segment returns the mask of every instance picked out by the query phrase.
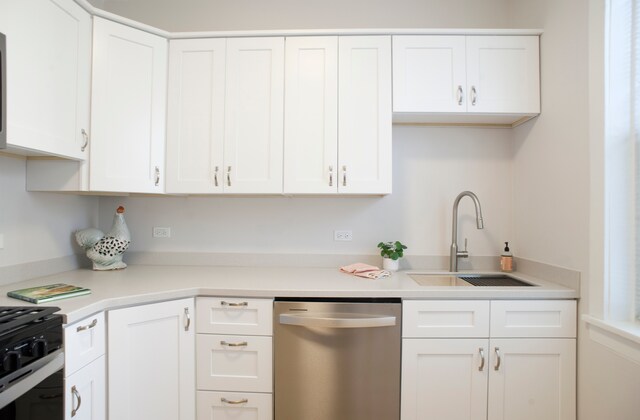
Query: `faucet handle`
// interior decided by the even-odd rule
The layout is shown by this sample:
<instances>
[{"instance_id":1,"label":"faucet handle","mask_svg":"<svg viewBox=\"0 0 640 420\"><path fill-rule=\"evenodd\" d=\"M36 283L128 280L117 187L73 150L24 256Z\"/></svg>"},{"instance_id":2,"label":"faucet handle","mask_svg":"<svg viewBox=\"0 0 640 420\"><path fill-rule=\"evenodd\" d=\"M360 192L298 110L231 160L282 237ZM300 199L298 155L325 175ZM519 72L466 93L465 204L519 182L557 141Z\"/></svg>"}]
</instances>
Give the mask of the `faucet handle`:
<instances>
[{"instance_id":1,"label":"faucet handle","mask_svg":"<svg viewBox=\"0 0 640 420\"><path fill-rule=\"evenodd\" d=\"M465 238L464 246L464 250L460 251L457 252L457 257L460 258L468 258L469 256L469 254L467 248L468 242L468 238Z\"/></svg>"}]
</instances>

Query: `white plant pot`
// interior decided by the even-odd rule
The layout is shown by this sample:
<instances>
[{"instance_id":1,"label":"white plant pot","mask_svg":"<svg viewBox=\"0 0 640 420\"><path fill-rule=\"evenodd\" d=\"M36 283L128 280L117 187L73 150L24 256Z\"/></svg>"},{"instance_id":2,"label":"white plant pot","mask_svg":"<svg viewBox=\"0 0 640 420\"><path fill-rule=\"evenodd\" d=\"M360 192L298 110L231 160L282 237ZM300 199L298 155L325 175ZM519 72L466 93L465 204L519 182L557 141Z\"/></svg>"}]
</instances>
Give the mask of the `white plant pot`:
<instances>
[{"instance_id":1,"label":"white plant pot","mask_svg":"<svg viewBox=\"0 0 640 420\"><path fill-rule=\"evenodd\" d=\"M385 270L392 271L398 271L399 268L399 264L400 260L395 260L388 258L383 258L383 267Z\"/></svg>"}]
</instances>

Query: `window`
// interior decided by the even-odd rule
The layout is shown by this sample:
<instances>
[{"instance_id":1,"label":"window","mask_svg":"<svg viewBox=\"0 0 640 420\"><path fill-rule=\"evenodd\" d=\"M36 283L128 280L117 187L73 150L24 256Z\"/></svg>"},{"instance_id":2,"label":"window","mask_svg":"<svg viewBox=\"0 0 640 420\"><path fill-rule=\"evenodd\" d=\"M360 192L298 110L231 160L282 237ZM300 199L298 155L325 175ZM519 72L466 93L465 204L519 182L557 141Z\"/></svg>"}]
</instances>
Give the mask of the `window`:
<instances>
[{"instance_id":1,"label":"window","mask_svg":"<svg viewBox=\"0 0 640 420\"><path fill-rule=\"evenodd\" d=\"M605 189L605 275L607 279L605 289L605 318L614 321L640 320L640 146L640 19L640 0L610 0L607 7L605 53Z\"/></svg>"}]
</instances>

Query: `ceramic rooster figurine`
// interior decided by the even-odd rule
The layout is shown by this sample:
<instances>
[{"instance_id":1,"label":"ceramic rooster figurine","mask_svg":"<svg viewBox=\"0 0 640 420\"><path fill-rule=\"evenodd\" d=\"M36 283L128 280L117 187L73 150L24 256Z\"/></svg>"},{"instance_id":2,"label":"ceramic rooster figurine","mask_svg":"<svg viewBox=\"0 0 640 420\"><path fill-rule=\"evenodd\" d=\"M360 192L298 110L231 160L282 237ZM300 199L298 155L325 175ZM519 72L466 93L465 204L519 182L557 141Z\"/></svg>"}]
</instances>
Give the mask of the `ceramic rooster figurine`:
<instances>
[{"instance_id":1,"label":"ceramic rooster figurine","mask_svg":"<svg viewBox=\"0 0 640 420\"><path fill-rule=\"evenodd\" d=\"M99 271L123 269L128 266L122 260L123 255L130 243L130 233L124 219L124 207L120 206L116 211L112 227L106 234L98 229L91 228L80 230L75 233L75 237L78 244L86 250L86 255L93 263L93 270Z\"/></svg>"}]
</instances>

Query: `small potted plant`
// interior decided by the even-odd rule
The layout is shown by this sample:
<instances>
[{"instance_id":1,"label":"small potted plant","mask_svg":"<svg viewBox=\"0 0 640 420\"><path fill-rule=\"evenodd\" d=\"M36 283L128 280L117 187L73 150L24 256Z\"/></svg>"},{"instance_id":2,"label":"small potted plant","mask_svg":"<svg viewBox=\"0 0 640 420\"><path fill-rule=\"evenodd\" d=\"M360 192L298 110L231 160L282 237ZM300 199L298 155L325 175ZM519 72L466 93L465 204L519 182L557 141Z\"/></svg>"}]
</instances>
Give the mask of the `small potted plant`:
<instances>
[{"instance_id":1,"label":"small potted plant","mask_svg":"<svg viewBox=\"0 0 640 420\"><path fill-rule=\"evenodd\" d=\"M380 255L383 257L383 269L391 271L397 271L399 267L399 259L403 257L404 250L408 248L399 241L394 242L381 242L376 246L381 249Z\"/></svg>"}]
</instances>

